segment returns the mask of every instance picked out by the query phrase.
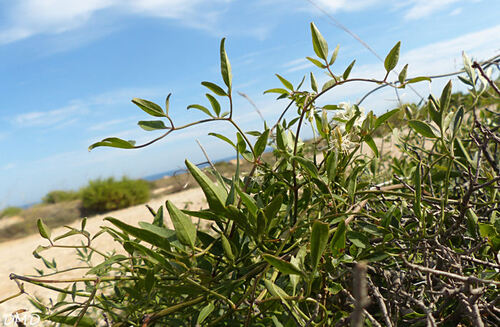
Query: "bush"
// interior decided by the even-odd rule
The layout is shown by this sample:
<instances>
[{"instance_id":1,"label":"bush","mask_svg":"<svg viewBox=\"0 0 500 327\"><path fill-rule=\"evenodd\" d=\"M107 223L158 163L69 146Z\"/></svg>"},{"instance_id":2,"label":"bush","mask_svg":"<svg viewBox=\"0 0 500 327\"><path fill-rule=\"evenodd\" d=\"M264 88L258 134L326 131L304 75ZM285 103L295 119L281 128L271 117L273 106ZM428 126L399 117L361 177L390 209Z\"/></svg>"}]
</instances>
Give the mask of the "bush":
<instances>
[{"instance_id":1,"label":"bush","mask_svg":"<svg viewBox=\"0 0 500 327\"><path fill-rule=\"evenodd\" d=\"M0 218L9 217L14 216L19 214L24 210L21 208L13 206L10 206L0 211Z\"/></svg>"},{"instance_id":2,"label":"bush","mask_svg":"<svg viewBox=\"0 0 500 327\"><path fill-rule=\"evenodd\" d=\"M318 58L311 60L331 78L320 88L312 72L309 76L310 88L303 89L278 76L284 86L266 91L287 99L297 109L288 122L281 120L257 133L245 134L233 118L230 64L221 41L221 70L224 87L208 82L202 84L228 103L228 114L221 114L221 105L215 97L209 95L212 111L200 105L191 105L209 115L207 119L176 127L168 111L169 95L164 110L156 104L139 98L132 101L147 113L166 121L139 121L144 130L168 129L163 138L174 131L211 121L227 122L236 129L236 143L225 136L214 135L233 146L237 155L252 164L250 174L242 176L238 167L232 178L224 178L215 170L216 183L188 160L185 165L205 194L209 209L196 211L180 210L169 200L165 205L175 229L165 227L163 206L153 211L151 222L132 226L112 217L106 219L113 227L103 227L96 237L106 232L124 249L124 254L105 254L95 248L83 220L82 227L55 238L42 221L37 222L41 236L50 240L50 245L37 247L34 254L42 259L51 272L40 272L41 278L11 275L11 279L30 282L59 291L61 295L56 303L47 305L34 301L44 319L58 323L95 326L97 317L103 317L110 326L435 326L474 326L498 325L500 218L498 145L500 122L496 108L483 108L485 99L498 101L500 94L482 68L490 62L472 64L465 54L462 81L469 86L473 100L470 107L451 105L452 83L448 83L437 100L433 95L424 105L405 112L403 131L392 130L399 151L380 154L374 132L401 110L395 109L377 117L356 105L340 104L318 105L317 99L340 85L361 80L349 77L353 63L339 75L332 73L337 51L330 58L327 44L315 26L311 24L314 51ZM60 247L57 240L77 234L88 242L76 245L79 257L90 265L83 278L58 278L56 264L43 258L43 250ZM375 86L402 87L428 78L406 79L406 66L395 83L386 80L398 62L400 42L388 54L385 61L386 77L361 79ZM117 138L108 138L89 147L108 146L122 148L143 147ZM307 144L300 141L300 131L309 122L318 138ZM197 230L191 217L214 222L211 231ZM267 145L273 148L274 160L264 160L262 155ZM94 252L104 258L100 263L89 259ZM374 154L360 151L362 145L368 146ZM64 281L72 284L65 289L57 288Z\"/></svg>"},{"instance_id":3,"label":"bush","mask_svg":"<svg viewBox=\"0 0 500 327\"><path fill-rule=\"evenodd\" d=\"M148 182L141 180L134 180L124 177L120 181L116 181L114 178L100 179L90 181L88 186L82 189L81 193L82 195L83 209L93 212L105 212L124 208L143 203L148 201L150 197L150 190Z\"/></svg>"},{"instance_id":4,"label":"bush","mask_svg":"<svg viewBox=\"0 0 500 327\"><path fill-rule=\"evenodd\" d=\"M55 190L50 192L46 195L43 197L42 202L46 204L52 204L76 200L81 198L81 193L76 191Z\"/></svg>"}]
</instances>

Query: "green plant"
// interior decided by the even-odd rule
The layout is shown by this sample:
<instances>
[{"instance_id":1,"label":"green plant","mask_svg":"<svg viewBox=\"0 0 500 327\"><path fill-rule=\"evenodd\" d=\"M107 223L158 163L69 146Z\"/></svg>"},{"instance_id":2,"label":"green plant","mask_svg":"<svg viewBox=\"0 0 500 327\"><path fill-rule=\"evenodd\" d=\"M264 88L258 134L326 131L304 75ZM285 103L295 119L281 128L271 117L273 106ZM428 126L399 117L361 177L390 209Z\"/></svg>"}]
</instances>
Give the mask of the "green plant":
<instances>
[{"instance_id":1,"label":"green plant","mask_svg":"<svg viewBox=\"0 0 500 327\"><path fill-rule=\"evenodd\" d=\"M89 182L88 186L84 187L81 192L82 201L82 205L85 210L93 212L104 212L124 208L143 203L149 200L150 196L150 187L147 181L141 180L134 180L124 177L121 180L117 181L113 178L101 179L94 180Z\"/></svg>"},{"instance_id":2,"label":"green plant","mask_svg":"<svg viewBox=\"0 0 500 327\"><path fill-rule=\"evenodd\" d=\"M53 204L63 202L76 200L81 198L81 196L80 192L75 191L55 190L48 193L42 198L42 202L46 204Z\"/></svg>"},{"instance_id":3,"label":"green plant","mask_svg":"<svg viewBox=\"0 0 500 327\"><path fill-rule=\"evenodd\" d=\"M327 44L315 25L311 24L313 48L317 58L307 58L329 75L329 80L320 88L312 72L309 76L310 88L303 89L305 78L296 86L278 74L282 86L265 92L278 94L278 99L287 99L288 103L277 123L258 132L245 133L233 118L231 70L222 39L220 50L223 87L210 82L201 83L215 95L207 95L212 109L197 104L187 107L203 111L209 118L181 126L175 125L169 111L169 94L165 109L147 100L133 99L134 103L147 113L164 120L142 121L138 123L145 130L166 130L163 135L143 145L115 138L108 138L89 147L142 148L178 130L213 121L230 123L236 130L236 142L223 135L211 134L233 146L237 155L252 164L250 172L243 177L238 166L232 178L225 178L214 169L215 183L195 165L186 160L186 166L205 194L209 208L195 211L181 210L168 200L165 206L175 229L165 228L163 206L153 211L153 222L132 226L112 217L106 218L114 227L103 227L93 238L85 229L85 219L80 229L72 228L64 235L54 237L42 221L38 222L40 233L50 244L36 248L34 255L42 259L51 273L40 272L40 278L12 275L12 279L58 290L62 295L55 304L49 306L33 300L45 320L77 326L94 326L99 318L113 326L341 326L349 323L354 326L421 326L494 325L498 320L500 225L499 212L498 113L483 107L485 93L493 96L497 105L500 93L484 70L492 61L473 64L465 54L462 80L471 87L472 103L467 107L450 105L452 84L448 82L439 99L431 96L425 104L404 113L407 124L397 134L398 152L380 153L373 133L401 110L395 109L378 117L356 105L338 104L318 105L318 98L340 85L359 81L397 88L428 79L424 77L406 78L407 66L399 73L397 82L387 80L398 63L400 42L389 52L384 63L386 74L382 79L349 78L354 61L340 75L332 72L339 47L330 54ZM43 250L61 247L59 239L79 234L87 242L75 246L81 259L90 265L86 277L73 279L48 277L58 273L55 263L43 258ZM124 248L125 254L106 254L93 247L92 239L106 233ZM213 222L211 230L197 230L191 216ZM310 144L300 141L301 129L313 128L315 138ZM267 145L273 148L274 159L268 162L261 157ZM221 105L215 96L227 101L229 112L221 113ZM103 258L97 266L89 260L93 253ZM360 151L362 145L368 146L374 155ZM66 289L53 285L62 282L71 283ZM285 113L293 110L291 117L285 120Z\"/></svg>"},{"instance_id":4,"label":"green plant","mask_svg":"<svg viewBox=\"0 0 500 327\"><path fill-rule=\"evenodd\" d=\"M9 217L14 216L19 214L24 210L21 208L13 206L10 206L0 211L0 218Z\"/></svg>"}]
</instances>

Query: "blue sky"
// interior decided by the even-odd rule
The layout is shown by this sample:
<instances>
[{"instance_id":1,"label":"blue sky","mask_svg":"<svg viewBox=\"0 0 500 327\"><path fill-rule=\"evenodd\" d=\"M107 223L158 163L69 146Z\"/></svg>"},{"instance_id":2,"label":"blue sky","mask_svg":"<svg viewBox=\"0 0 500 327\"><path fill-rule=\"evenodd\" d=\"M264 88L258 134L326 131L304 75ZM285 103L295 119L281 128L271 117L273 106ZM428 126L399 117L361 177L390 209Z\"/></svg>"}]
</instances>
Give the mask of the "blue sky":
<instances>
[{"instance_id":1,"label":"blue sky","mask_svg":"<svg viewBox=\"0 0 500 327\"><path fill-rule=\"evenodd\" d=\"M351 76L383 77L383 66L374 55L337 26L308 0L117 0L0 0L0 147L0 207L35 202L52 189L77 189L92 178L125 175L139 177L182 167L185 157L196 163L204 159L194 139L199 139L213 160L234 155L228 146L207 135L212 130L234 138L234 131L227 125L205 125L173 134L163 141L141 150L96 149L89 153L87 146L110 135L145 142L158 134L139 129L137 120L147 120L148 116L129 101L134 97L145 98L162 104L166 95L172 91L171 114L179 124L201 118L202 114L185 110L189 104L206 102L202 80L222 84L219 71L219 41L227 36L226 47L233 69L234 89L250 96L271 124L285 104L274 100L273 95L263 95L262 91L280 85L273 73L279 73L295 83L311 70L324 82L324 76L303 58L314 54L311 44L309 22L314 21L333 49L338 42L341 49L335 66L340 74L353 59L358 59ZM402 40L400 66L409 63L408 76L449 72L461 68L461 50L478 59L485 59L500 52L500 2L493 0L396 0L314 0L313 2L369 44L383 58L397 41ZM245 99L235 95L235 116L246 130L258 129L262 124L260 118ZM343 87L324 97L324 102L356 101L370 86L357 84L350 87ZM394 91L384 90L363 103L366 109L379 113L396 106ZM444 80L417 86L418 93L440 92ZM407 89L401 95L405 101L415 101L415 95Z\"/></svg>"}]
</instances>

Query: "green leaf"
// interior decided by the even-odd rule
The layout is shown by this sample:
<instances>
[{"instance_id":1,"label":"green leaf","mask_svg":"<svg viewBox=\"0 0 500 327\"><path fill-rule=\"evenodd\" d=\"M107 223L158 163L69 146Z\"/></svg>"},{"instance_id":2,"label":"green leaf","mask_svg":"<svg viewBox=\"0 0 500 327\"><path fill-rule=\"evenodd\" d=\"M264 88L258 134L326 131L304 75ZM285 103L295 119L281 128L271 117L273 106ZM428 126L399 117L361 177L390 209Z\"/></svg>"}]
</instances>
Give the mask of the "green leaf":
<instances>
[{"instance_id":1,"label":"green leaf","mask_svg":"<svg viewBox=\"0 0 500 327\"><path fill-rule=\"evenodd\" d=\"M156 117L164 117L166 116L161 107L158 105L150 101L138 98L133 98L132 101L137 106L144 111L149 114Z\"/></svg>"},{"instance_id":2,"label":"green leaf","mask_svg":"<svg viewBox=\"0 0 500 327\"><path fill-rule=\"evenodd\" d=\"M75 235L81 235L82 233L81 231L74 229L72 229L64 234L60 235L56 237L55 237L53 241L55 242L61 239L63 239L70 236Z\"/></svg>"},{"instance_id":3,"label":"green leaf","mask_svg":"<svg viewBox=\"0 0 500 327\"><path fill-rule=\"evenodd\" d=\"M291 160L297 161L302 168L306 171L307 171L310 176L317 178L318 176L318 170L314 162L306 158L298 156L293 156L292 155Z\"/></svg>"},{"instance_id":4,"label":"green leaf","mask_svg":"<svg viewBox=\"0 0 500 327\"><path fill-rule=\"evenodd\" d=\"M32 253L35 258L37 259L41 259L41 257L39 253L49 249L52 247L50 246L45 246L39 245Z\"/></svg>"},{"instance_id":5,"label":"green leaf","mask_svg":"<svg viewBox=\"0 0 500 327\"><path fill-rule=\"evenodd\" d=\"M318 265L321 258L326 247L328 242L329 230L329 224L318 221L315 221L312 226L311 241L310 250L311 264L313 268L313 271L316 271Z\"/></svg>"},{"instance_id":6,"label":"green leaf","mask_svg":"<svg viewBox=\"0 0 500 327\"><path fill-rule=\"evenodd\" d=\"M63 315L59 316L60 315L53 316L55 315L51 315L47 316L42 317L44 318L42 319L47 320L57 323L67 325L73 325L77 322L78 318L79 317L73 316L67 316ZM88 316L85 316L81 318L81 319L78 323L78 327L95 327L96 325L93 319Z\"/></svg>"},{"instance_id":7,"label":"green leaf","mask_svg":"<svg viewBox=\"0 0 500 327\"><path fill-rule=\"evenodd\" d=\"M407 74L407 72L408 64L406 64L403 68L399 74L398 79L401 84L404 84Z\"/></svg>"},{"instance_id":8,"label":"green leaf","mask_svg":"<svg viewBox=\"0 0 500 327\"><path fill-rule=\"evenodd\" d=\"M215 185L198 167L187 160L186 159L185 163L187 167L190 172L202 189L204 193L210 208L216 212L225 212L225 205L227 194L222 186Z\"/></svg>"},{"instance_id":9,"label":"green leaf","mask_svg":"<svg viewBox=\"0 0 500 327\"><path fill-rule=\"evenodd\" d=\"M172 94L173 93L169 93L166 98L165 103L165 108L166 116L170 115L169 114L170 102L170 98Z\"/></svg>"},{"instance_id":10,"label":"green leaf","mask_svg":"<svg viewBox=\"0 0 500 327\"><path fill-rule=\"evenodd\" d=\"M310 57L306 57L306 59L307 59L316 66L322 69L326 68L326 65L322 64L321 62L316 59Z\"/></svg>"},{"instance_id":11,"label":"green leaf","mask_svg":"<svg viewBox=\"0 0 500 327\"><path fill-rule=\"evenodd\" d=\"M168 127L166 127L163 121L157 120L155 121L139 121L138 124L141 128L147 131L150 131L162 129L168 129Z\"/></svg>"},{"instance_id":12,"label":"green leaf","mask_svg":"<svg viewBox=\"0 0 500 327\"><path fill-rule=\"evenodd\" d=\"M197 230L190 217L177 208L171 201L167 200L166 205L168 211L179 241L183 244L191 247L195 246Z\"/></svg>"},{"instance_id":13,"label":"green leaf","mask_svg":"<svg viewBox=\"0 0 500 327\"><path fill-rule=\"evenodd\" d=\"M290 93L286 90L281 88L274 88L264 91L264 94L271 93L285 94L289 94Z\"/></svg>"},{"instance_id":14,"label":"green leaf","mask_svg":"<svg viewBox=\"0 0 500 327\"><path fill-rule=\"evenodd\" d=\"M257 217L257 229L256 227L257 232L257 236L259 237L264 234L267 230L268 220L263 210L258 210Z\"/></svg>"},{"instance_id":15,"label":"green leaf","mask_svg":"<svg viewBox=\"0 0 500 327\"><path fill-rule=\"evenodd\" d=\"M256 142L254 146L255 155L258 157L262 155L262 154L265 150L270 131L269 129L266 129L259 137Z\"/></svg>"},{"instance_id":16,"label":"green leaf","mask_svg":"<svg viewBox=\"0 0 500 327\"><path fill-rule=\"evenodd\" d=\"M318 89L316 80L313 73L311 72L310 71L310 76L311 88L314 92L318 92Z\"/></svg>"},{"instance_id":17,"label":"green leaf","mask_svg":"<svg viewBox=\"0 0 500 327\"><path fill-rule=\"evenodd\" d=\"M444 88L441 95L440 100L440 109L441 113L447 112L448 109L450 104L452 87L452 82L450 79L449 81Z\"/></svg>"},{"instance_id":18,"label":"green leaf","mask_svg":"<svg viewBox=\"0 0 500 327\"><path fill-rule=\"evenodd\" d=\"M293 91L293 87L292 83L291 83L287 80L278 74L275 74L284 86L288 89L292 91Z\"/></svg>"},{"instance_id":19,"label":"green leaf","mask_svg":"<svg viewBox=\"0 0 500 327\"><path fill-rule=\"evenodd\" d=\"M415 120L410 120L409 122L409 126L415 131L425 137L432 138L437 138L432 129L427 123L421 121Z\"/></svg>"},{"instance_id":20,"label":"green leaf","mask_svg":"<svg viewBox=\"0 0 500 327\"><path fill-rule=\"evenodd\" d=\"M224 234L221 234L221 240L224 252L227 258L231 261L232 261L235 259L234 255L232 251L231 245L229 241Z\"/></svg>"},{"instance_id":21,"label":"green leaf","mask_svg":"<svg viewBox=\"0 0 500 327\"><path fill-rule=\"evenodd\" d=\"M326 105L322 107L322 109L329 110L341 110L344 108L337 106L339 105Z\"/></svg>"},{"instance_id":22,"label":"green leaf","mask_svg":"<svg viewBox=\"0 0 500 327\"><path fill-rule=\"evenodd\" d=\"M221 74L230 94L231 90L232 76L231 67L227 54L225 50L225 38L221 39L220 47L221 69Z\"/></svg>"},{"instance_id":23,"label":"green leaf","mask_svg":"<svg viewBox=\"0 0 500 327\"><path fill-rule=\"evenodd\" d=\"M222 96L227 96L227 93L219 86L215 84L210 82L205 81L201 83L201 84L206 87L217 95Z\"/></svg>"},{"instance_id":24,"label":"green leaf","mask_svg":"<svg viewBox=\"0 0 500 327\"><path fill-rule=\"evenodd\" d=\"M213 136L214 136L226 142L232 146L236 149L236 146L230 139L223 135L216 133L211 132L211 133L207 134Z\"/></svg>"},{"instance_id":25,"label":"green leaf","mask_svg":"<svg viewBox=\"0 0 500 327\"><path fill-rule=\"evenodd\" d=\"M400 109L398 108L396 109L394 109L385 113L376 119L374 126L374 129L376 129L389 119L394 115L399 112Z\"/></svg>"},{"instance_id":26,"label":"green leaf","mask_svg":"<svg viewBox=\"0 0 500 327\"><path fill-rule=\"evenodd\" d=\"M329 62L329 65L333 65L336 60L338 54L339 48L339 43L334 50L332 54L331 58Z\"/></svg>"},{"instance_id":27,"label":"green leaf","mask_svg":"<svg viewBox=\"0 0 500 327\"><path fill-rule=\"evenodd\" d=\"M414 210L417 217L417 218L421 219L421 228L426 228L425 223L425 221L422 221L421 206L421 199L422 195L421 184L421 162L419 161L416 166L415 173L414 171L413 181L415 189L415 195Z\"/></svg>"},{"instance_id":28,"label":"green leaf","mask_svg":"<svg viewBox=\"0 0 500 327\"><path fill-rule=\"evenodd\" d=\"M241 200L252 216L255 217L257 216L258 207L256 202L251 196L244 192L237 186L236 189L241 199Z\"/></svg>"},{"instance_id":29,"label":"green leaf","mask_svg":"<svg viewBox=\"0 0 500 327\"><path fill-rule=\"evenodd\" d=\"M38 230L41 236L42 237L46 239L50 240L51 235L51 231L49 227L40 219L39 220L38 218L37 223Z\"/></svg>"},{"instance_id":30,"label":"green leaf","mask_svg":"<svg viewBox=\"0 0 500 327\"><path fill-rule=\"evenodd\" d=\"M264 260L277 269L282 273L286 275L294 274L297 275L301 275L303 274L301 270L297 267L291 263L280 258L269 254L263 254L263 256Z\"/></svg>"},{"instance_id":31,"label":"green leaf","mask_svg":"<svg viewBox=\"0 0 500 327\"><path fill-rule=\"evenodd\" d=\"M421 77L416 77L408 80L406 83L407 84L411 84L423 81L427 81L431 82L432 81L431 78L423 76L419 76Z\"/></svg>"},{"instance_id":32,"label":"green leaf","mask_svg":"<svg viewBox=\"0 0 500 327\"><path fill-rule=\"evenodd\" d=\"M341 220L338 224L335 232L330 244L331 244L332 253L339 255L343 253L346 245L346 229L345 220Z\"/></svg>"},{"instance_id":33,"label":"green leaf","mask_svg":"<svg viewBox=\"0 0 500 327\"><path fill-rule=\"evenodd\" d=\"M352 231L348 231L346 234L347 238L357 247L363 249L369 247L370 245L369 239L363 234L359 232Z\"/></svg>"},{"instance_id":34,"label":"green leaf","mask_svg":"<svg viewBox=\"0 0 500 327\"><path fill-rule=\"evenodd\" d=\"M134 146L135 142L131 141L126 141L119 138L113 137L109 137L111 138L106 138L99 142L97 142L89 146L88 150L90 151L95 148L104 146L107 147L121 148L126 149L130 149L134 148Z\"/></svg>"},{"instance_id":35,"label":"green leaf","mask_svg":"<svg viewBox=\"0 0 500 327\"><path fill-rule=\"evenodd\" d=\"M145 277L144 283L146 292L149 294L153 288L155 283L155 276L153 270L148 270L148 271Z\"/></svg>"},{"instance_id":36,"label":"green leaf","mask_svg":"<svg viewBox=\"0 0 500 327\"><path fill-rule=\"evenodd\" d=\"M187 109L191 109L191 108L199 110L210 116L210 117L214 117L208 108L205 107L201 105L197 104L192 104L187 107Z\"/></svg>"},{"instance_id":37,"label":"green leaf","mask_svg":"<svg viewBox=\"0 0 500 327\"><path fill-rule=\"evenodd\" d=\"M312 37L313 44L313 48L317 56L322 59L326 61L327 60L328 52L328 45L326 41L323 37L320 32L317 28L314 23L311 22L310 25Z\"/></svg>"},{"instance_id":38,"label":"green leaf","mask_svg":"<svg viewBox=\"0 0 500 327\"><path fill-rule=\"evenodd\" d=\"M211 104L212 107L214 111L216 116L218 116L220 115L221 107L219 103L215 97L210 94L207 93L206 96Z\"/></svg>"},{"instance_id":39,"label":"green leaf","mask_svg":"<svg viewBox=\"0 0 500 327\"><path fill-rule=\"evenodd\" d=\"M111 217L107 217L103 219L108 221L126 233L150 244L154 245L158 247L166 250L170 250L170 245L167 239L149 230L132 226L125 223L118 219Z\"/></svg>"},{"instance_id":40,"label":"green leaf","mask_svg":"<svg viewBox=\"0 0 500 327\"><path fill-rule=\"evenodd\" d=\"M279 194L275 197L274 197L272 201L264 208L264 212L268 220L272 220L276 217L279 212L280 209L283 202L283 194Z\"/></svg>"},{"instance_id":41,"label":"green leaf","mask_svg":"<svg viewBox=\"0 0 500 327\"><path fill-rule=\"evenodd\" d=\"M239 132L237 132L237 145L238 151L241 155L242 154L245 152L246 148L247 145L245 140Z\"/></svg>"},{"instance_id":42,"label":"green leaf","mask_svg":"<svg viewBox=\"0 0 500 327\"><path fill-rule=\"evenodd\" d=\"M384 64L384 66L387 72L388 73L393 70L396 66L398 62L401 42L399 41L391 50L385 59Z\"/></svg>"},{"instance_id":43,"label":"green leaf","mask_svg":"<svg viewBox=\"0 0 500 327\"><path fill-rule=\"evenodd\" d=\"M377 146L373 139L370 135L365 135L364 140L365 143L369 146L376 156L377 157L379 157L379 154Z\"/></svg>"},{"instance_id":44,"label":"green leaf","mask_svg":"<svg viewBox=\"0 0 500 327\"><path fill-rule=\"evenodd\" d=\"M324 83L324 85L322 87L322 91L324 91L332 87L337 84L337 81L335 79L331 79Z\"/></svg>"},{"instance_id":45,"label":"green leaf","mask_svg":"<svg viewBox=\"0 0 500 327\"><path fill-rule=\"evenodd\" d=\"M203 308L200 312L197 319L197 325L199 325L201 326L203 322L211 313L215 308L213 302L211 302Z\"/></svg>"},{"instance_id":46,"label":"green leaf","mask_svg":"<svg viewBox=\"0 0 500 327\"><path fill-rule=\"evenodd\" d=\"M347 80L356 61L357 60L353 60L350 64L346 69L343 74L343 79L346 80Z\"/></svg>"}]
</instances>

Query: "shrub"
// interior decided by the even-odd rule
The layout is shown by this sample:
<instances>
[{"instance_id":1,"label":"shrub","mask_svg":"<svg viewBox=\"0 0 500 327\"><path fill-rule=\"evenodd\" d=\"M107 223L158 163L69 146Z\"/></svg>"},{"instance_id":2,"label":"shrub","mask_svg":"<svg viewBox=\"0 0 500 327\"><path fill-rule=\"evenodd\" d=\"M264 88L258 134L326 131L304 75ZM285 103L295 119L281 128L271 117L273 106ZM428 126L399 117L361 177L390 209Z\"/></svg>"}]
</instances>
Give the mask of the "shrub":
<instances>
[{"instance_id":1,"label":"shrub","mask_svg":"<svg viewBox=\"0 0 500 327\"><path fill-rule=\"evenodd\" d=\"M208 96L212 109L199 105L190 105L208 114L207 119L181 126L175 126L169 112L169 95L164 109L148 100L132 100L146 113L164 120L138 122L146 130L163 129L165 137L174 131L211 121L227 122L236 129L236 143L225 136L214 135L235 147L236 154L252 164L251 172L243 177L238 167L232 178L224 178L215 170L216 183L188 160L186 166L205 194L209 208L195 211L181 210L168 200L166 205L174 230L165 227L163 206L153 211L152 222L132 226L112 217L106 218L113 227L104 227L95 237L107 233L124 248L125 254L105 254L95 248L85 226L54 238L41 220L37 223L42 237L50 240L50 245L37 247L35 253L51 271L35 278L12 274L10 278L54 289L63 282L71 283L54 305L45 305L33 300L45 320L74 325L96 326L95 317L103 317L112 326L380 326L477 326L494 325L498 323L499 269L498 255L500 248L498 135L499 125L498 112L483 109L484 96L498 100L500 94L483 68L490 63L472 63L464 54L464 73L461 80L469 86L473 101L470 107L450 105L452 83L448 83L437 100L434 96L414 112L405 112L403 133L394 132L399 151L381 154L372 135L400 110L396 109L377 117L356 105L336 104L319 105L317 100L340 85L359 81L392 87L402 87L428 78L406 78L406 65L395 83L387 80L398 61L400 42L388 53L384 65L387 73L382 79L349 78L354 62L340 74L333 74L337 48L330 58L327 44L315 26L311 24L313 47L317 57L309 59L331 78L320 88L313 74L309 75L310 88L304 89L279 76L282 87L266 91L286 100L297 108L288 122L280 118L275 125L265 125L261 133L243 133L233 116L230 64L222 40L220 55L224 88L208 81L201 84L228 102L228 114L221 114L221 105L214 96ZM61 247L57 240L77 234L88 241L75 246L81 259L90 265L83 278L57 278L56 264L43 258L43 250ZM108 146L123 148L143 147L117 138L108 138L89 147ZM300 131L309 122L317 137L310 145L300 141ZM211 231L197 230L190 217L213 221ZM268 162L261 157L267 145L273 148L274 159ZM89 260L94 252L104 258L99 264ZM359 151L362 145L368 146L374 155Z\"/></svg>"},{"instance_id":2,"label":"shrub","mask_svg":"<svg viewBox=\"0 0 500 327\"><path fill-rule=\"evenodd\" d=\"M19 214L24 210L21 208L13 206L10 206L0 211L0 218L9 217L14 216Z\"/></svg>"},{"instance_id":3,"label":"shrub","mask_svg":"<svg viewBox=\"0 0 500 327\"><path fill-rule=\"evenodd\" d=\"M81 198L81 196L80 192L75 191L55 190L48 193L48 194L43 197L42 202L46 204L52 204L76 200Z\"/></svg>"},{"instance_id":4,"label":"shrub","mask_svg":"<svg viewBox=\"0 0 500 327\"><path fill-rule=\"evenodd\" d=\"M82 189L82 196L83 208L92 212L104 212L124 208L143 203L149 200L150 196L150 190L148 182L141 180L134 180L124 177L121 180L117 181L113 178L99 179L89 182L88 186Z\"/></svg>"}]
</instances>

